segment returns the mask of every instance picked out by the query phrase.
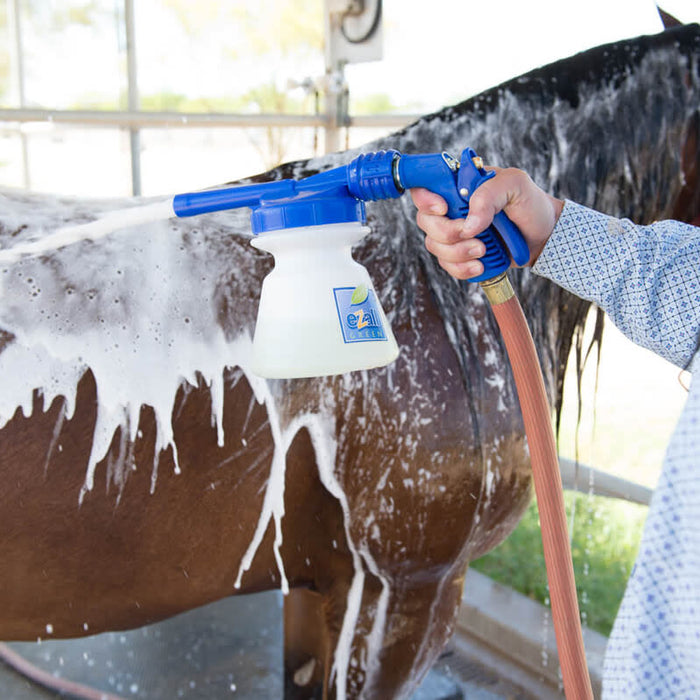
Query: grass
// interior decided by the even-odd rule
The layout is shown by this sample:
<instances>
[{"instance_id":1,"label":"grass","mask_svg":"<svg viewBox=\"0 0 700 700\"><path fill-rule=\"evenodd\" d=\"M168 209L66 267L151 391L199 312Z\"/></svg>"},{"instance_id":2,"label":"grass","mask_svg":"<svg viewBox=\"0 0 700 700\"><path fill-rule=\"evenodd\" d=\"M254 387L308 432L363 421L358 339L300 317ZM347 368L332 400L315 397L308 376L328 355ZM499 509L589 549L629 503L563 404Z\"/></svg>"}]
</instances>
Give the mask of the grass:
<instances>
[{"instance_id":1,"label":"grass","mask_svg":"<svg viewBox=\"0 0 700 700\"><path fill-rule=\"evenodd\" d=\"M605 635L609 635L637 552L647 507L604 498L567 492L565 498L568 515L575 508L572 544L572 554L582 621L591 628ZM537 507L533 501L516 529L502 544L472 564L473 568L545 605L549 605L549 598Z\"/></svg>"}]
</instances>

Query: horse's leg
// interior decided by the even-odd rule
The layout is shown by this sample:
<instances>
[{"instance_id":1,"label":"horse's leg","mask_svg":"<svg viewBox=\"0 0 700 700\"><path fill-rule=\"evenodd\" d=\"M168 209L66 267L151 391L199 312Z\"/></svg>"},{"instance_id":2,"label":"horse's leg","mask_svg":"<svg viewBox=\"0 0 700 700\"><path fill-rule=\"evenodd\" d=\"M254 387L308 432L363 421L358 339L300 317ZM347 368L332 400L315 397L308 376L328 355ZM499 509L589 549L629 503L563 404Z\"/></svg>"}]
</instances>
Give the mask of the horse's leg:
<instances>
[{"instance_id":1,"label":"horse's leg","mask_svg":"<svg viewBox=\"0 0 700 700\"><path fill-rule=\"evenodd\" d=\"M282 522L283 532L282 556L291 589L284 602L285 644L285 699L304 700L329 697L329 687L333 685L331 676L335 653L347 606L348 593L355 576L355 563L347 543L342 507L336 498L329 493L320 480L314 449L307 430L300 430L287 452L285 484L285 515Z\"/></svg>"},{"instance_id":2,"label":"horse's leg","mask_svg":"<svg viewBox=\"0 0 700 700\"><path fill-rule=\"evenodd\" d=\"M381 641L381 635L377 636L375 631L383 626L375 624L379 616L383 620L383 584L367 572L337 574L334 581L327 580L329 588L320 592L303 589L294 590L285 599L285 700L327 700L340 697L351 699L361 697L390 699L391 695L362 695L368 675L367 660L379 662L379 656L374 656L372 640ZM359 609L354 608L353 600L362 600ZM358 580L362 580L362 591L357 584Z\"/></svg>"},{"instance_id":3,"label":"horse's leg","mask_svg":"<svg viewBox=\"0 0 700 700\"><path fill-rule=\"evenodd\" d=\"M332 663L333 651L324 616L324 599L322 595L308 589L294 589L284 598L284 652L285 700L304 700L322 698L322 688L328 684L327 675Z\"/></svg>"},{"instance_id":4,"label":"horse's leg","mask_svg":"<svg viewBox=\"0 0 700 700\"><path fill-rule=\"evenodd\" d=\"M285 700L311 700L344 697L351 699L361 697L371 700L409 698L451 635L461 598L463 577L455 572L438 581L425 582L411 581L400 583L383 581L366 571L361 606L351 629L352 646L346 647L341 635L348 610L348 581L343 585L336 581L333 590L322 594L305 590L293 591L285 600Z\"/></svg>"},{"instance_id":5,"label":"horse's leg","mask_svg":"<svg viewBox=\"0 0 700 700\"><path fill-rule=\"evenodd\" d=\"M410 697L452 634L461 599L466 562L437 581L394 581L388 602L379 653L373 658L367 654L363 697L400 699ZM356 638L356 646L361 649L363 640ZM358 626L360 631L370 620Z\"/></svg>"}]
</instances>

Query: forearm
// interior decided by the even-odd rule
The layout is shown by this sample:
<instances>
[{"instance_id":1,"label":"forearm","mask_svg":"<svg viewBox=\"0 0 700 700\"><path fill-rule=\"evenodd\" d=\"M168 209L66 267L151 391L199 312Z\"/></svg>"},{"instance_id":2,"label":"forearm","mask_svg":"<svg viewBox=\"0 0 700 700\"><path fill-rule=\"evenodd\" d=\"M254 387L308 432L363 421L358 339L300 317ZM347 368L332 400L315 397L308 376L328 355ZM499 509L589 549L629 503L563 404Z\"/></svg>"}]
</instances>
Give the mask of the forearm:
<instances>
[{"instance_id":1,"label":"forearm","mask_svg":"<svg viewBox=\"0 0 700 700\"><path fill-rule=\"evenodd\" d=\"M700 324L700 229L679 222L667 221L648 226L638 226L629 221L606 216L568 201L552 234L533 268L534 272L548 278L583 298L589 299L605 310L619 329L637 343L652 350L679 366L685 366L695 352Z\"/></svg>"}]
</instances>

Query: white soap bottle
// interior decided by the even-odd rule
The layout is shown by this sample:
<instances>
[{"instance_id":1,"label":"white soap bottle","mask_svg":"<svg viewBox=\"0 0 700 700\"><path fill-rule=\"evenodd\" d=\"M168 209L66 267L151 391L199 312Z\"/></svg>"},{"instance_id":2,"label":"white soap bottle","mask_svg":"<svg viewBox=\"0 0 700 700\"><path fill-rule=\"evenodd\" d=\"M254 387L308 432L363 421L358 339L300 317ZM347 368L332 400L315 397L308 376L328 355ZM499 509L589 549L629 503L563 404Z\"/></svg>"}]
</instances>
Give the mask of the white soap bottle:
<instances>
[{"instance_id":1,"label":"white soap bottle","mask_svg":"<svg viewBox=\"0 0 700 700\"><path fill-rule=\"evenodd\" d=\"M253 345L253 371L260 376L270 378L295 378L331 375L383 366L395 360L399 352L397 344L366 269L352 258L351 247L370 231L357 220L285 228L262 232L251 242L255 247L273 253L276 265L263 283Z\"/></svg>"}]
</instances>

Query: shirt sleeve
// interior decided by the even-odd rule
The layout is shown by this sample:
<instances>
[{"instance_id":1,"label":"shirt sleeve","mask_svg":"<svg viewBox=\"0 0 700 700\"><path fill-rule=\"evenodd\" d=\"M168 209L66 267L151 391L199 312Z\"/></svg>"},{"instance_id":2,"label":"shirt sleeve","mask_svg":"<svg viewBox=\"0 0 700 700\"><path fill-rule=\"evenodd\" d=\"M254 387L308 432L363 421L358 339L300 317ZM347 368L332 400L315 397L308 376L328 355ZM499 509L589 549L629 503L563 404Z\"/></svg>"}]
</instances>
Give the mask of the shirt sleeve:
<instances>
[{"instance_id":1,"label":"shirt sleeve","mask_svg":"<svg viewBox=\"0 0 700 700\"><path fill-rule=\"evenodd\" d=\"M551 280L580 297L590 300L602 308L621 331L635 342L655 352L680 367L685 367L695 353L700 327L700 228L670 220L641 227L626 219L616 219L567 200L555 229L533 268L534 272Z\"/></svg>"}]
</instances>

